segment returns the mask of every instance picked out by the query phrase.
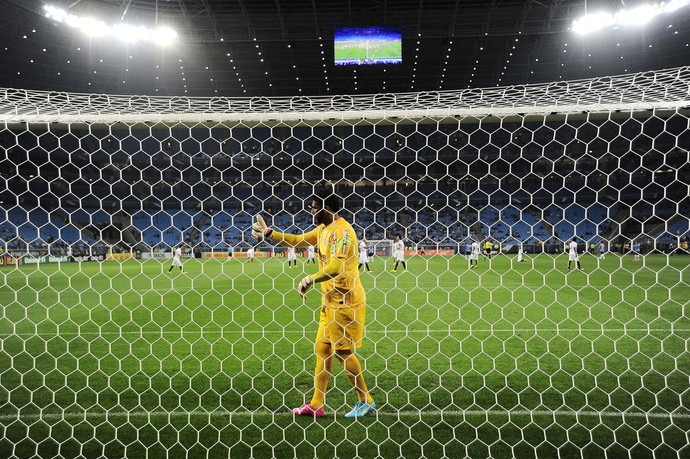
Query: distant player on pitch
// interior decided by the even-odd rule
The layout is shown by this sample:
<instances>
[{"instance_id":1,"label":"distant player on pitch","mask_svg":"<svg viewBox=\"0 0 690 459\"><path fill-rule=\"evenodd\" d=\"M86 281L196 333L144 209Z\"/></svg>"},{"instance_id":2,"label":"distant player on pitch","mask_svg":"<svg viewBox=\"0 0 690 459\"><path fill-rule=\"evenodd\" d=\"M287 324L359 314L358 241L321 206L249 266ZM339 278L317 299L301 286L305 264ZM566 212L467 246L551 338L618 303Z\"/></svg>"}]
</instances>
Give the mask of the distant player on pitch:
<instances>
[{"instance_id":1,"label":"distant player on pitch","mask_svg":"<svg viewBox=\"0 0 690 459\"><path fill-rule=\"evenodd\" d=\"M487 240L484 245L484 256L485 258L490 260L493 247L493 245L490 240Z\"/></svg>"},{"instance_id":2,"label":"distant player on pitch","mask_svg":"<svg viewBox=\"0 0 690 459\"><path fill-rule=\"evenodd\" d=\"M396 272L399 263L402 263L403 269L407 270L406 269L405 254L404 242L402 240L400 235L397 235L394 245L394 252L393 252L395 259L395 264L394 268L391 272Z\"/></svg>"},{"instance_id":3,"label":"distant player on pitch","mask_svg":"<svg viewBox=\"0 0 690 459\"><path fill-rule=\"evenodd\" d=\"M294 247L289 247L287 250L287 255L288 267L297 267L297 260L296 256L295 249ZM290 264L293 263L292 265Z\"/></svg>"},{"instance_id":4,"label":"distant player on pitch","mask_svg":"<svg viewBox=\"0 0 690 459\"><path fill-rule=\"evenodd\" d=\"M477 268L478 266L478 261L481 250L481 248L478 242L473 240L471 246L470 254L469 255L470 265L470 269L473 268Z\"/></svg>"},{"instance_id":5,"label":"distant player on pitch","mask_svg":"<svg viewBox=\"0 0 690 459\"><path fill-rule=\"evenodd\" d=\"M316 364L314 375L314 389L312 399L300 407L292 410L295 415L323 417L325 396L332 370L333 355L342 363L347 377L357 393L358 401L344 417L357 418L376 412L376 405L366 385L361 364L354 351L362 345L366 312L366 295L359 276L358 263L357 237L351 225L337 214L341 207L341 199L329 190L314 196L310 205L313 218L318 225L314 230L301 234L286 234L275 231L267 226L262 217L258 214L252 228L252 236L258 238L266 237L287 247L305 247L317 244L319 259L319 271L305 277L298 283L297 290L303 298L315 283L321 283L321 310L315 346Z\"/></svg>"},{"instance_id":6,"label":"distant player on pitch","mask_svg":"<svg viewBox=\"0 0 690 459\"><path fill-rule=\"evenodd\" d=\"M633 261L635 262L640 262L641 245L639 241L633 241L632 247L633 257Z\"/></svg>"},{"instance_id":7,"label":"distant player on pitch","mask_svg":"<svg viewBox=\"0 0 690 459\"><path fill-rule=\"evenodd\" d=\"M523 249L523 245L520 241L520 243L518 243L518 248L517 261L520 262L527 262L526 258L525 258Z\"/></svg>"},{"instance_id":8,"label":"distant player on pitch","mask_svg":"<svg viewBox=\"0 0 690 459\"><path fill-rule=\"evenodd\" d=\"M315 246L311 245L307 247L307 257L306 264L310 264L311 263L316 264L315 251Z\"/></svg>"},{"instance_id":9,"label":"distant player on pitch","mask_svg":"<svg viewBox=\"0 0 690 459\"><path fill-rule=\"evenodd\" d=\"M364 265L367 272L371 272L369 265L369 260L367 242L365 238L363 237L359 244L359 260L358 271Z\"/></svg>"},{"instance_id":10,"label":"distant player on pitch","mask_svg":"<svg viewBox=\"0 0 690 459\"><path fill-rule=\"evenodd\" d=\"M174 250L173 255L172 264L169 269L168 273L172 271L172 270L175 266L179 266L181 272L184 274L183 268L181 260L183 251L183 247L180 245Z\"/></svg>"},{"instance_id":11,"label":"distant player on pitch","mask_svg":"<svg viewBox=\"0 0 690 459\"><path fill-rule=\"evenodd\" d=\"M606 248L603 240L599 243L598 247L599 253L600 254L599 259L603 260L604 259L605 259Z\"/></svg>"},{"instance_id":12,"label":"distant player on pitch","mask_svg":"<svg viewBox=\"0 0 690 459\"><path fill-rule=\"evenodd\" d=\"M569 272L571 269L571 265L572 261L576 261L577 269L582 271L581 265L579 259L577 245L577 240L574 236L572 240L569 244L569 258L567 270Z\"/></svg>"},{"instance_id":13,"label":"distant player on pitch","mask_svg":"<svg viewBox=\"0 0 690 459\"><path fill-rule=\"evenodd\" d=\"M368 245L367 250L367 254L370 262L373 261L375 254L375 249L373 245Z\"/></svg>"},{"instance_id":14,"label":"distant player on pitch","mask_svg":"<svg viewBox=\"0 0 690 459\"><path fill-rule=\"evenodd\" d=\"M253 264L255 256L255 250L253 246L252 246L247 250L246 254L247 258L247 263Z\"/></svg>"}]
</instances>

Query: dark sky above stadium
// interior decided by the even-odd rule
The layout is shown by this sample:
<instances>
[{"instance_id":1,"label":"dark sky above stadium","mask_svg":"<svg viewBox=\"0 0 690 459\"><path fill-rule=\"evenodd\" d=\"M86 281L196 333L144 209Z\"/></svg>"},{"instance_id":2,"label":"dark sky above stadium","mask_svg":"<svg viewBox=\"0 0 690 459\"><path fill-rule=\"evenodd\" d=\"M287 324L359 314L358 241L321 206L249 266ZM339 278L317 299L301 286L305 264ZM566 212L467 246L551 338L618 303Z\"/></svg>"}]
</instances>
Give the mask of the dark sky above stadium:
<instances>
[{"instance_id":1,"label":"dark sky above stadium","mask_svg":"<svg viewBox=\"0 0 690 459\"><path fill-rule=\"evenodd\" d=\"M581 37L569 28L585 11L605 10L614 12L624 7L620 1L573 0L411 1L204 0L35 0L0 0L0 87L100 93L199 96L299 96L434 91L550 82L629 73L687 65L690 52L690 6L658 17L643 27L608 30ZM403 64L394 66L338 67L333 66L333 29L352 26L400 26L403 34ZM172 25L179 33L179 42L165 48L146 43L126 44L112 38L90 38L75 29L46 18L41 12L45 3L68 9L74 15L98 17L107 23L158 24ZM647 2L625 1L628 8Z\"/></svg>"}]
</instances>

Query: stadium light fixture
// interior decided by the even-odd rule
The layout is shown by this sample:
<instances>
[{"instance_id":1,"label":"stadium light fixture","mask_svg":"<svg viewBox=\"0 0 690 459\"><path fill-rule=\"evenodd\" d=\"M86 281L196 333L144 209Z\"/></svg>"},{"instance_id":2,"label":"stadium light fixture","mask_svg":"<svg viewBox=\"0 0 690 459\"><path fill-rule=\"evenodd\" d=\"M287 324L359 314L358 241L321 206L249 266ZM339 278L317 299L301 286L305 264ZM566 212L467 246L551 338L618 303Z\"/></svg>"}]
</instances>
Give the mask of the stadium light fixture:
<instances>
[{"instance_id":1,"label":"stadium light fixture","mask_svg":"<svg viewBox=\"0 0 690 459\"><path fill-rule=\"evenodd\" d=\"M598 31L604 28L615 24L615 20L613 14L601 12L585 16L582 18L573 22L573 30L577 33L584 35L590 33Z\"/></svg>"},{"instance_id":2,"label":"stadium light fixture","mask_svg":"<svg viewBox=\"0 0 690 459\"><path fill-rule=\"evenodd\" d=\"M608 27L627 26L640 26L649 22L659 15L673 12L690 4L690 0L671 0L673 1L642 5L634 8L621 10L614 14L603 12L599 12L586 15L577 20L573 21L572 30L580 35L584 35L598 31Z\"/></svg>"},{"instance_id":3,"label":"stadium light fixture","mask_svg":"<svg viewBox=\"0 0 690 459\"><path fill-rule=\"evenodd\" d=\"M80 30L88 36L94 38L108 36L115 38L125 43L152 42L162 46L166 46L178 40L178 35L173 29L166 27L158 27L153 29L142 26L137 26L126 24L118 24L110 26L103 22L94 18L82 17L68 13L66 10L49 5L44 5L45 16L57 22L63 23L69 26Z\"/></svg>"}]
</instances>

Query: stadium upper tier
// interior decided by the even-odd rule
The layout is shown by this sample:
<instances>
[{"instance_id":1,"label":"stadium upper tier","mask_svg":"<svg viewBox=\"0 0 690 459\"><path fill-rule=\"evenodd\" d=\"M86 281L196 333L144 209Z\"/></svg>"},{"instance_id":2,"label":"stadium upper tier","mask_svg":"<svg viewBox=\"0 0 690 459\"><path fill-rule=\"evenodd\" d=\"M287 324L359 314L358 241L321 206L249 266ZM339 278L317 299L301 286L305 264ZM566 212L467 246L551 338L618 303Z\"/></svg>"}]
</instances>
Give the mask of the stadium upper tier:
<instances>
[{"instance_id":1,"label":"stadium upper tier","mask_svg":"<svg viewBox=\"0 0 690 459\"><path fill-rule=\"evenodd\" d=\"M26 131L11 129L0 130L0 173L7 182L7 190L0 193L6 202L20 193L26 199L40 196L46 206L66 207L78 201L85 207L100 207L100 201L117 201L123 207L152 206L181 208L191 206L187 201L233 201L239 210L246 200L256 205L270 199L285 200L300 194L299 185L324 181L357 183L356 194L365 197L376 194L394 200L400 192L414 200L431 198L438 205L443 204L439 189L466 195L465 200L507 205L511 196L543 205L563 199L595 201L602 195L615 199L658 201L662 196L683 198L687 191L678 176L686 166L690 142L685 115L675 114L663 119L643 114L638 118L573 119L566 122L531 121L411 122L333 126L228 127L104 126L51 126L48 131Z\"/></svg>"}]
</instances>

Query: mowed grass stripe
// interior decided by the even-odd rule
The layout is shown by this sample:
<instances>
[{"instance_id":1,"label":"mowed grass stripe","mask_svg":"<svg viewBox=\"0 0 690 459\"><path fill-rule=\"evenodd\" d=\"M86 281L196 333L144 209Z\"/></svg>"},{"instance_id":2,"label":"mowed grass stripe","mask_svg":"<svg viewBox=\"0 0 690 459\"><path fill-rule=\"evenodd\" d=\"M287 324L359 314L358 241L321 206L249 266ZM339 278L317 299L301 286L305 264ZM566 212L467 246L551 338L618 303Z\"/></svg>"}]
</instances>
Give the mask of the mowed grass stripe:
<instances>
[{"instance_id":1,"label":"mowed grass stripe","mask_svg":"<svg viewBox=\"0 0 690 459\"><path fill-rule=\"evenodd\" d=\"M655 436L636 434L650 424L673 446L683 445L690 426L684 410L690 360L686 344L690 336L690 319L684 313L689 298L688 257L649 256L641 263L612 256L599 265L594 257L583 256L586 272L563 273L568 257L541 255L522 265L502 256L469 271L464 257L410 258L408 272L389 273L390 261L374 260L375 276L362 275L369 299L367 338L360 352L372 391L383 409L376 419L383 423L362 436L393 446L409 443L411 431L416 443L455 444L461 437L495 445L498 428L502 443L519 446L527 426L559 426L539 432L548 444L564 444L558 429L572 438L586 437L583 444L611 445L623 438L632 446L659 447ZM283 428L303 438L313 420L292 420L284 407L301 404L311 391L318 292L303 302L293 290L296 280L315 267L287 268L282 258L245 264L238 261L186 260L187 275L166 274L169 262L84 263L0 269L0 384L0 406L7 420L0 452L7 452L7 441L20 445L11 454L22 457L47 438L64 446L79 426L109 421L119 444L131 445L105 455L140 457L135 445L178 440L188 448L207 449L220 437L229 442L238 433L250 456L296 452L300 445L284 445L270 433ZM340 368L336 368L327 401L331 413L344 411L353 401L353 394ZM441 432L438 421L449 416L473 418L469 432ZM343 445L357 444L350 426L337 419L328 435L343 438ZM13 415L53 424L51 431L20 429ZM82 442L94 435L96 451L113 436L98 429L78 435ZM152 414L157 428L136 430ZM219 436L232 415L234 434ZM419 452L429 457L442 455L443 447ZM512 416L514 428L502 430L503 418ZM402 417L416 427L398 429ZM619 440L612 441L606 430L615 431ZM438 426L420 435L425 424ZM185 437L191 425L198 434ZM82 410L94 414L80 420Z\"/></svg>"}]
</instances>

